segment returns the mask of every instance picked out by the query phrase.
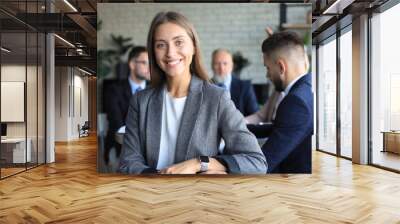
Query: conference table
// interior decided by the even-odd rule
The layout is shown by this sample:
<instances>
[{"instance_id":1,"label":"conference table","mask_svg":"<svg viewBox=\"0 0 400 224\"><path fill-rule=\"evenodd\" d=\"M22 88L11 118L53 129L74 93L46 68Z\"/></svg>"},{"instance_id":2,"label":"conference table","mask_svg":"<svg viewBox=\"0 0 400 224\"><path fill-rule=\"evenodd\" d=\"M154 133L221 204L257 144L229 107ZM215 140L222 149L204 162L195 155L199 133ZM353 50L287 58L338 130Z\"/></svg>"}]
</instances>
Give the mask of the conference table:
<instances>
[{"instance_id":1,"label":"conference table","mask_svg":"<svg viewBox=\"0 0 400 224\"><path fill-rule=\"evenodd\" d=\"M247 124L247 129L248 127L249 131L253 133L259 141L259 143L261 143L265 142L265 139L271 134L273 127L273 123L269 122L267 123L251 124ZM122 145L124 136L125 133L118 132L115 134L115 138L116 142Z\"/></svg>"},{"instance_id":2,"label":"conference table","mask_svg":"<svg viewBox=\"0 0 400 224\"><path fill-rule=\"evenodd\" d=\"M393 153L400 154L400 131L384 131L380 133L384 134L383 135L383 148L382 152L389 152Z\"/></svg>"},{"instance_id":3,"label":"conference table","mask_svg":"<svg viewBox=\"0 0 400 224\"><path fill-rule=\"evenodd\" d=\"M2 149L1 158L6 164L20 164L31 161L31 150L32 142L30 138L24 139L26 138L12 138L6 137L8 138L2 138L1 141L1 145ZM26 145L27 147L24 146Z\"/></svg>"}]
</instances>

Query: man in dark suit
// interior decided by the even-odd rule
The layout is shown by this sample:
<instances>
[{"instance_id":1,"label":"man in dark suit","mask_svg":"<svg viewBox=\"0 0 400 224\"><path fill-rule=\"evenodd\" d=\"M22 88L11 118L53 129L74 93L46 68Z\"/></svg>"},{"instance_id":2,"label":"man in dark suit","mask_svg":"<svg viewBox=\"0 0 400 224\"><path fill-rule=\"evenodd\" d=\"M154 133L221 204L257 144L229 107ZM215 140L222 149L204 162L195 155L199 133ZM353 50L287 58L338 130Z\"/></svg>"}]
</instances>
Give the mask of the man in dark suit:
<instances>
[{"instance_id":1,"label":"man in dark suit","mask_svg":"<svg viewBox=\"0 0 400 224\"><path fill-rule=\"evenodd\" d=\"M125 121L129 106L130 99L132 95L146 87L146 81L150 79L148 57L147 49L142 46L137 46L130 51L128 59L130 74L127 80L110 84L107 90L104 94L104 106L109 124L105 149L104 159L106 163L108 163L110 150L114 147L116 150L118 157L122 146L115 141L115 134L119 132L123 133L125 128Z\"/></svg>"},{"instance_id":2,"label":"man in dark suit","mask_svg":"<svg viewBox=\"0 0 400 224\"><path fill-rule=\"evenodd\" d=\"M280 32L272 35L263 42L262 48L264 63L267 69L267 76L274 84L276 90L284 93L284 97L278 106L275 118L272 132L267 141L262 147L262 150L267 159L268 165L267 173L311 173L311 140L313 132L313 98L311 84L311 76L307 73L309 64L307 56L305 52L302 40L294 32Z\"/></svg>"},{"instance_id":3,"label":"man in dark suit","mask_svg":"<svg viewBox=\"0 0 400 224\"><path fill-rule=\"evenodd\" d=\"M247 116L254 113L258 110L258 106L257 101L253 87L250 81L246 80L241 80L236 78L232 76L233 65L233 61L232 56L228 50L222 49L218 49L213 52L212 57L212 67L214 74L213 81L218 85L230 91L230 96L236 107L244 116Z\"/></svg>"}]
</instances>

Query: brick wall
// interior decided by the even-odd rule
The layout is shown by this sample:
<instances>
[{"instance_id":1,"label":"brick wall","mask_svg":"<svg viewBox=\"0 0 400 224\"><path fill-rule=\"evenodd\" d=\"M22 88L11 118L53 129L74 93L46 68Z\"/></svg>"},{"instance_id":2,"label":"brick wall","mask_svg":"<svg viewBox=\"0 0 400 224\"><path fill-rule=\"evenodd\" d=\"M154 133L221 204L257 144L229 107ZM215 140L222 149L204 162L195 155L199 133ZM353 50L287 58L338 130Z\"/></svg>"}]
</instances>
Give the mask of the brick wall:
<instances>
[{"instance_id":1,"label":"brick wall","mask_svg":"<svg viewBox=\"0 0 400 224\"><path fill-rule=\"evenodd\" d=\"M146 39L150 23L157 12L164 10L173 10L183 13L193 24L199 35L203 59L210 76L212 75L211 64L211 54L214 49L219 48L227 48L233 52L240 51L244 57L248 58L251 64L242 71L242 79L251 79L253 83L266 83L265 70L262 62L261 43L266 38L265 27L270 26L276 31L279 26L279 4L251 3L182 3L178 4L174 3L141 3L137 4L127 3L123 4L109 3L98 4L98 19L102 21L102 27L97 36L98 45L98 49L107 49L110 45L110 34L119 35L133 38L133 43L137 45L146 45ZM305 23L307 11L311 10L311 5L310 4L297 8L288 12L288 22Z\"/></svg>"}]
</instances>

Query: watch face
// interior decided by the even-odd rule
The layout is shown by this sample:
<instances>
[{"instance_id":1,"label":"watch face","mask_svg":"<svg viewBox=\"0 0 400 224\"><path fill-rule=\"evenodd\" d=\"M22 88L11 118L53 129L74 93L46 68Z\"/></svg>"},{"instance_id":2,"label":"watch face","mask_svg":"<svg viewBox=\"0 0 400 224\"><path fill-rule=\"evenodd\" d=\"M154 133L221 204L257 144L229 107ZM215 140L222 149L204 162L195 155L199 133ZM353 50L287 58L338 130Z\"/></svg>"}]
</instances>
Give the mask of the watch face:
<instances>
[{"instance_id":1,"label":"watch face","mask_svg":"<svg viewBox=\"0 0 400 224\"><path fill-rule=\"evenodd\" d=\"M203 162L208 163L209 161L209 157L207 156L200 156L200 161Z\"/></svg>"}]
</instances>

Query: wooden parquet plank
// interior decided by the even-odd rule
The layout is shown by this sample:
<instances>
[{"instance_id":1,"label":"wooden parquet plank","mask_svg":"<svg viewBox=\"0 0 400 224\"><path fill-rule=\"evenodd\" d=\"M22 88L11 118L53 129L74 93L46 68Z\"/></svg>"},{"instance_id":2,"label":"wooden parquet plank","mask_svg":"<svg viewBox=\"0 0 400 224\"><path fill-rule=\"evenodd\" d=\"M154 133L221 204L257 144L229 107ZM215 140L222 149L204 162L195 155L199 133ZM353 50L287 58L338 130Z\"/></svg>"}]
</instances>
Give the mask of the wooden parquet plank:
<instances>
[{"instance_id":1,"label":"wooden parquet plank","mask_svg":"<svg viewBox=\"0 0 400 224\"><path fill-rule=\"evenodd\" d=\"M313 152L313 175L224 176L127 176L115 174L96 174L96 138L93 136L68 143L57 143L56 148L56 163L42 166L0 181L0 223L155 223L308 223L400 223L400 175L368 166L355 165L348 161L317 152Z\"/></svg>"}]
</instances>

